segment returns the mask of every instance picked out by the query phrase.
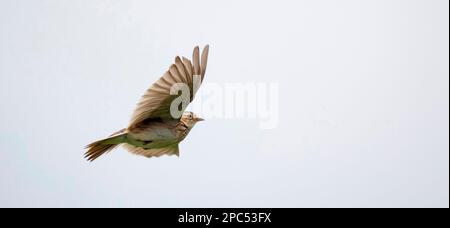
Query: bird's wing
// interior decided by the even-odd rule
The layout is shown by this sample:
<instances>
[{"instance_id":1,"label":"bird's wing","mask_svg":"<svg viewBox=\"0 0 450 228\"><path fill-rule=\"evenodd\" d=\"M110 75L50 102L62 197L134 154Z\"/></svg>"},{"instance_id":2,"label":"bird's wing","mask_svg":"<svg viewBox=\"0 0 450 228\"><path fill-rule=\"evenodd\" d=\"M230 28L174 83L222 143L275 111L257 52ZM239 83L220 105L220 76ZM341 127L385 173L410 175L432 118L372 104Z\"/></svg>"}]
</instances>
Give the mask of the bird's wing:
<instances>
[{"instance_id":1,"label":"bird's wing","mask_svg":"<svg viewBox=\"0 0 450 228\"><path fill-rule=\"evenodd\" d=\"M183 56L182 60L178 55L173 63L160 79L155 82L146 92L142 97L133 114L128 129L132 129L136 127L141 123L147 119L178 119L180 116L172 116L170 109L171 105L174 100L182 95L176 94L170 94L175 84L182 83L189 89L189 96L187 100L183 100L184 103L180 110L179 106L178 109L179 113L183 113L188 104L192 101L197 89L193 87L199 87L204 77L206 69L209 47L207 44L202 52L201 58L200 60L199 48L198 46L194 48L193 55L193 62Z\"/></svg>"},{"instance_id":2,"label":"bird's wing","mask_svg":"<svg viewBox=\"0 0 450 228\"><path fill-rule=\"evenodd\" d=\"M130 152L134 154L141 155L149 158L152 157L159 157L163 155L174 155L179 156L179 149L178 144L173 145L171 146L160 148L149 149L145 149L140 147L136 147L132 145L128 144L124 144L124 147Z\"/></svg>"}]
</instances>

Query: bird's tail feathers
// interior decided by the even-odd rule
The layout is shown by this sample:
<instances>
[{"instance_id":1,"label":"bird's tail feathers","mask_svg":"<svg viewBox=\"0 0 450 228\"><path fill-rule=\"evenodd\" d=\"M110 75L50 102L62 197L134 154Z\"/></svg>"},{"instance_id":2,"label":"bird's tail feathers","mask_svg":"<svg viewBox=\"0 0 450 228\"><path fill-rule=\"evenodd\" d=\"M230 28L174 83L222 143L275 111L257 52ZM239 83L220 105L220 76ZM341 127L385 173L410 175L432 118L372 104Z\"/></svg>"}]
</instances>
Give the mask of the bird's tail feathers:
<instances>
[{"instance_id":1,"label":"bird's tail feathers","mask_svg":"<svg viewBox=\"0 0 450 228\"><path fill-rule=\"evenodd\" d=\"M113 134L109 137L101 140L96 141L86 146L88 150L85 154L85 159L86 157L88 161L92 161L94 160L103 154L110 151L122 143L126 141L126 136L127 134L124 128L121 130Z\"/></svg>"}]
</instances>

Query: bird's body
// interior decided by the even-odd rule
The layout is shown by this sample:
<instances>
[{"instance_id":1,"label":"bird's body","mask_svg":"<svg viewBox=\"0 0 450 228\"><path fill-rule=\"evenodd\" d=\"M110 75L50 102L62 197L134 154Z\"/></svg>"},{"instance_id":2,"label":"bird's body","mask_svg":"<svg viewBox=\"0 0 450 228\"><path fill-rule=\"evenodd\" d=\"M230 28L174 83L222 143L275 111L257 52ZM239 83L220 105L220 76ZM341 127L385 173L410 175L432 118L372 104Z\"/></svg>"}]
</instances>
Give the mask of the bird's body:
<instances>
[{"instance_id":1,"label":"bird's body","mask_svg":"<svg viewBox=\"0 0 450 228\"><path fill-rule=\"evenodd\" d=\"M167 121L165 122L161 120L153 120L155 121L148 122L144 125L139 128L134 128L128 133L130 142L128 142L129 144L142 147L143 148L156 148L163 147L169 144L181 141L177 133L176 127L178 123L173 121Z\"/></svg>"},{"instance_id":2,"label":"bird's body","mask_svg":"<svg viewBox=\"0 0 450 228\"><path fill-rule=\"evenodd\" d=\"M208 46L206 46L202 54L202 60L200 65L198 46L194 49L193 60L193 65L186 57L181 60L178 56L170 68L162 77L149 88L142 98L135 111L131 122L128 127L113 134L109 137L92 143L87 146L88 150L85 155L87 159L91 161L95 159L119 145L124 145L126 149L132 153L149 157L157 157L164 154L171 155L179 155L179 151L178 144L186 137L197 122L203 120L191 112L185 112L179 117L174 117L172 103L180 97L171 93L171 89L177 84L185 84L189 90L188 103L190 103L196 91L194 83L198 76L202 81L205 73L208 50ZM185 111L179 109L177 104L175 111Z\"/></svg>"}]
</instances>

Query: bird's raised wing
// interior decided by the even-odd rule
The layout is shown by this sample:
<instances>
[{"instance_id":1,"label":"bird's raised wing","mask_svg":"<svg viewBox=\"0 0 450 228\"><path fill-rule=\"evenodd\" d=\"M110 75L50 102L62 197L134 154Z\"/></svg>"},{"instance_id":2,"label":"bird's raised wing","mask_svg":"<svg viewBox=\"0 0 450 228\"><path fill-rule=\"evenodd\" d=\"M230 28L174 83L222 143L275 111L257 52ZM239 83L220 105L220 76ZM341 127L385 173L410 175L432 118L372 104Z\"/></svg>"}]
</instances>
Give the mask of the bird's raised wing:
<instances>
[{"instance_id":1,"label":"bird's raised wing","mask_svg":"<svg viewBox=\"0 0 450 228\"><path fill-rule=\"evenodd\" d=\"M182 85L189 89L189 96L187 99L183 99L184 104L177 107L179 112L182 113L186 107L193 99L198 88L203 80L206 70L209 47L207 44L202 52L201 58L200 60L199 48L198 46L194 48L193 55L193 62L183 56L182 60L178 55L175 59L175 63L171 65L164 75L151 86L142 97L133 114L128 129L131 129L136 127L144 121L150 119L177 119L181 116L174 116L170 109L174 101L183 95L177 92L177 88Z\"/></svg>"}]
</instances>

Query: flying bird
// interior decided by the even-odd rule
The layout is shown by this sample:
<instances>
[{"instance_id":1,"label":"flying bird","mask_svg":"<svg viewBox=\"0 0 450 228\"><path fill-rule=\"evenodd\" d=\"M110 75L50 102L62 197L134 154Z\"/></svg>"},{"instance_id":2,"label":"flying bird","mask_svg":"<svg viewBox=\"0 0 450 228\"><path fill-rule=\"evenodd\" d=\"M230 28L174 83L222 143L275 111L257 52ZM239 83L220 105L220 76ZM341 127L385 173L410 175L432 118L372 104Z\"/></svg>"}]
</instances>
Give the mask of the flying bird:
<instances>
[{"instance_id":1,"label":"flying bird","mask_svg":"<svg viewBox=\"0 0 450 228\"><path fill-rule=\"evenodd\" d=\"M148 157L158 157L162 155L175 155L179 156L179 144L189 133L196 123L204 120L192 112L185 112L186 107L193 99L197 90L204 78L207 64L209 46L205 45L200 58L199 47L195 47L193 52L192 61L185 57L181 58L177 56L174 62L169 68L144 94L135 109L130 122L127 128L122 129L108 137L94 142L86 146L87 151L84 156L88 161L92 161L105 153L110 151L120 145L123 145L131 153ZM181 96L178 89L183 87L187 90L183 98L183 91L181 88Z\"/></svg>"}]
</instances>

